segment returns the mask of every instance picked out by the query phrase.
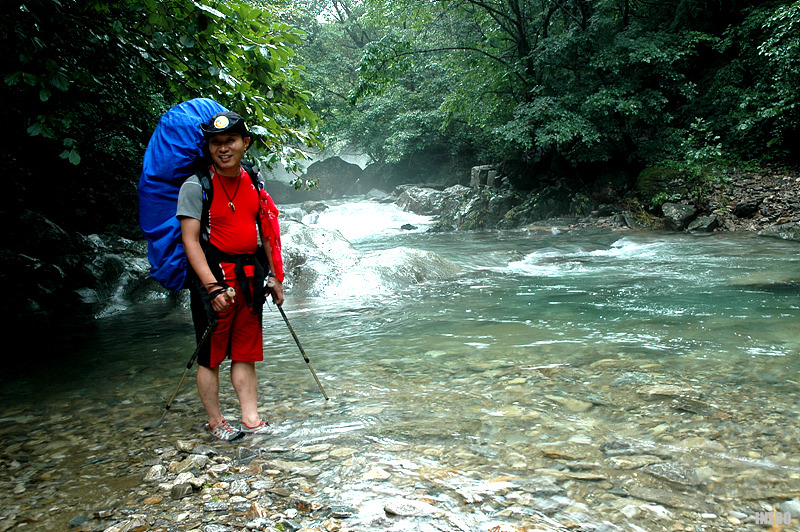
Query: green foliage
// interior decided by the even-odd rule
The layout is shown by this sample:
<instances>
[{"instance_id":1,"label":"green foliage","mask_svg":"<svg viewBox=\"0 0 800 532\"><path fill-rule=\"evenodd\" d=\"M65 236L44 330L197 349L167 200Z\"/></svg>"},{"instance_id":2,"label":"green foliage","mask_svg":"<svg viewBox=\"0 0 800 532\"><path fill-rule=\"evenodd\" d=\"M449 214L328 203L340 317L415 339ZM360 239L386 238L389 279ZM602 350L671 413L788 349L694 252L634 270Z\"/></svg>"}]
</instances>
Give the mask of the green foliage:
<instances>
[{"instance_id":1,"label":"green foliage","mask_svg":"<svg viewBox=\"0 0 800 532\"><path fill-rule=\"evenodd\" d=\"M316 6L313 49L304 47L316 101L323 102L328 139L348 140L380 160L405 160L432 148L437 152L464 153L486 162L508 161L521 170L520 182L534 185L550 173L578 175L583 182L591 180L596 166L623 168L631 173L664 160L676 162L692 172L700 172L712 160L758 156L765 160L790 158L790 142L800 126L797 85L800 80L800 3L709 3L696 0L669 0L659 3L609 0L543 1L464 0L460 2L409 3L405 0L366 0L353 4L338 0ZM322 13L337 13L325 22Z\"/></svg>"},{"instance_id":2,"label":"green foliage","mask_svg":"<svg viewBox=\"0 0 800 532\"><path fill-rule=\"evenodd\" d=\"M135 183L139 175L144 147L161 114L176 103L198 96L209 97L249 118L257 135L258 150L269 161L297 158L297 147L317 144L315 129L319 120L309 106L310 94L301 88L299 67L295 66L293 48L301 42L302 32L275 19L269 11L239 1L199 0L132 0L124 2L105 0L16 0L0 22L4 49L4 76L0 84L0 94L5 102L14 102L6 114L15 139L14 147L4 146L2 154L18 174L11 176L18 189L17 202L34 202L39 209L47 210L49 197L58 198L54 206L70 200L86 225L95 226L120 212L135 222ZM39 177L52 174L60 175L60 180L45 183ZM61 223L73 222L62 212Z\"/></svg>"}]
</instances>

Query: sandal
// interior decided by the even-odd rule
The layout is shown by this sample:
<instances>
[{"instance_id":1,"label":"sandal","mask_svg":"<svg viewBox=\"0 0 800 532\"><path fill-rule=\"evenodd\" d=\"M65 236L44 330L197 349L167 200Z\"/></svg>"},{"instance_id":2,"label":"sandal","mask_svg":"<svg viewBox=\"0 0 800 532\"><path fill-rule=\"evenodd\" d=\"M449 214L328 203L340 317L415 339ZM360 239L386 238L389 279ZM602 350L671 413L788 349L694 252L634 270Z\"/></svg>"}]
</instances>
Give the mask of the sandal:
<instances>
[{"instance_id":1,"label":"sandal","mask_svg":"<svg viewBox=\"0 0 800 532\"><path fill-rule=\"evenodd\" d=\"M244 434L262 435L267 434L272 432L272 428L267 421L261 420L255 427L251 427L247 426L243 421L241 424L241 432Z\"/></svg>"},{"instance_id":2,"label":"sandal","mask_svg":"<svg viewBox=\"0 0 800 532\"><path fill-rule=\"evenodd\" d=\"M221 440L228 441L234 440L242 436L242 431L238 431L233 428L227 421L223 419L223 420L218 426L213 429L209 428L210 431L213 436Z\"/></svg>"}]
</instances>

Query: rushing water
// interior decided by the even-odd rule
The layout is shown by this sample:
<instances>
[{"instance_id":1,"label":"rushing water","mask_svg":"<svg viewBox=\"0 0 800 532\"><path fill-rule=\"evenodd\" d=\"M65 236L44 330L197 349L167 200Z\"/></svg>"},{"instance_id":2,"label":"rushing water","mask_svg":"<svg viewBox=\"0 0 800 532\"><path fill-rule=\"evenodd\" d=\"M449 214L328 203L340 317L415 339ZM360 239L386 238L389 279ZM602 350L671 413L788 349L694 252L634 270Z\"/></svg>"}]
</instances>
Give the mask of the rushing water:
<instances>
[{"instance_id":1,"label":"rushing water","mask_svg":"<svg viewBox=\"0 0 800 532\"><path fill-rule=\"evenodd\" d=\"M654 448L649 454L692 469L702 483L665 484L712 505L703 514L711 531L731 513L738 520L800 493L800 405L800 260L796 243L747 235L696 235L575 230L557 224L534 231L455 233L425 233L431 220L396 211L392 205L358 202L338 205L305 221L340 230L361 251L387 251L402 246L433 251L462 267L462 273L448 280L413 283L399 290L358 291L358 283L341 283L319 298L289 293L284 308L331 400L325 403L277 311L265 310L265 362L259 365L262 411L278 429L270 444L285 448L322 443L353 453L345 459L321 456L316 464L322 471L308 481L316 497L354 508L351 530L437 530L399 518L385 519L386 498L420 496L446 510L449 525L464 530L488 530L500 521L526 526L545 513L560 522L606 523L648 529L649 513L620 513L632 499L615 496L634 485L665 490L662 478L608 465L610 441ZM173 391L193 348L187 311L168 300L157 300L95 323L59 343L59 362L3 385L0 433L14 451L26 450L21 431L47 447L52 495L47 501L64 523L81 509L94 508L141 481L143 466L135 460L85 473L115 446L169 446L177 439L202 438L202 411L190 378L161 429L142 435L141 426L160 415L163 402ZM85 427L92 445L53 438L60 424ZM116 438L90 436L98 424L111 424ZM225 409L236 419L235 399L223 382ZM6 480L7 492L24 481L12 474ZM405 222L417 226L413 231L398 230Z\"/></svg>"}]
</instances>

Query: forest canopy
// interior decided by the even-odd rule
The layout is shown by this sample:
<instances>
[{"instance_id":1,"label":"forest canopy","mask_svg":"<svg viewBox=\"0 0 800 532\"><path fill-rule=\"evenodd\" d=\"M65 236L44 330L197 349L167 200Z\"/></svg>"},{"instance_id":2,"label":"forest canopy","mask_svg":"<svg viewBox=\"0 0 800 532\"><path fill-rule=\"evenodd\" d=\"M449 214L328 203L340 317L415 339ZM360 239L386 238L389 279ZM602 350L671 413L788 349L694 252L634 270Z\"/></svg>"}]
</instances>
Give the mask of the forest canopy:
<instances>
[{"instance_id":1,"label":"forest canopy","mask_svg":"<svg viewBox=\"0 0 800 532\"><path fill-rule=\"evenodd\" d=\"M251 119L259 146L266 158L291 160L297 147L316 144L317 117L309 105L310 94L302 88L293 48L300 43L302 32L288 25L272 12L243 2L174 0L18 0L11 3L0 23L4 53L0 96L10 105L4 121L14 142L2 145L2 156L12 170L10 195L4 197L3 212L29 208L49 213L60 224L93 232L114 220L136 224L136 188L145 146L161 115L173 105L195 97L209 97Z\"/></svg>"},{"instance_id":2,"label":"forest canopy","mask_svg":"<svg viewBox=\"0 0 800 532\"><path fill-rule=\"evenodd\" d=\"M800 117L800 2L768 2L677 0L434 0L427 2L380 0L222 1L218 0L15 0L2 20L3 70L0 93L9 106L5 119L11 143L3 143L2 154L11 169L2 213L33 207L65 226L92 232L116 222L135 224L135 192L143 151L159 116L172 105L197 96L209 97L251 118L257 129L261 153L268 162L290 164L304 146L351 147L379 163L402 165L447 164L454 173L475 164L501 163L519 188L534 188L541 182L566 179L589 184L601 171L620 170L632 176L649 165L663 165L703 170L708 164L793 164Z\"/></svg>"},{"instance_id":3,"label":"forest canopy","mask_svg":"<svg viewBox=\"0 0 800 532\"><path fill-rule=\"evenodd\" d=\"M444 153L485 163L505 162L518 167L520 182L531 186L548 174L558 178L576 174L586 181L603 166L633 171L655 164L686 165L757 160L761 164L795 162L794 146L800 115L797 87L800 80L800 3L684 0L448 0L420 3L392 0L335 0L331 3L309 4L308 38L300 49L326 134L333 139L346 138L377 160L399 161L424 154Z\"/></svg>"}]
</instances>

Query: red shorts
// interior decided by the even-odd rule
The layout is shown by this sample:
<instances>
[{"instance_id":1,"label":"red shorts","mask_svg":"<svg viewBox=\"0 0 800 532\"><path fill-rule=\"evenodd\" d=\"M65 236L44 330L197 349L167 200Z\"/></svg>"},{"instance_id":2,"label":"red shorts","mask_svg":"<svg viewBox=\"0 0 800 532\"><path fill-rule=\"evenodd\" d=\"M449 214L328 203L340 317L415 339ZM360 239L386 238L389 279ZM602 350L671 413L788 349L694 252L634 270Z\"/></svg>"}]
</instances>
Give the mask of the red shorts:
<instances>
[{"instance_id":1,"label":"red shorts","mask_svg":"<svg viewBox=\"0 0 800 532\"><path fill-rule=\"evenodd\" d=\"M209 339L210 347L210 359L208 364L201 364L210 368L217 368L228 356L232 361L251 362L263 361L263 352L262 331L260 319L247 305L237 282L233 281L225 281L236 290L237 294L234 300L234 304L226 311L219 313L218 325ZM249 278L251 294L253 279Z\"/></svg>"}]
</instances>

